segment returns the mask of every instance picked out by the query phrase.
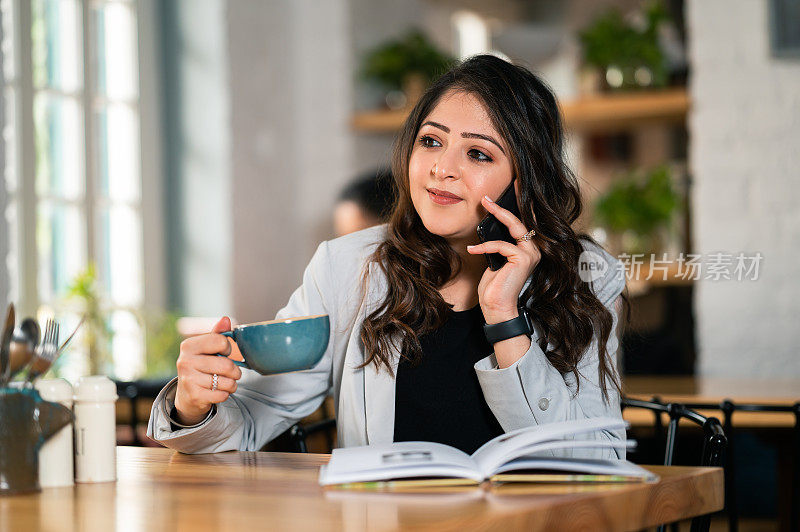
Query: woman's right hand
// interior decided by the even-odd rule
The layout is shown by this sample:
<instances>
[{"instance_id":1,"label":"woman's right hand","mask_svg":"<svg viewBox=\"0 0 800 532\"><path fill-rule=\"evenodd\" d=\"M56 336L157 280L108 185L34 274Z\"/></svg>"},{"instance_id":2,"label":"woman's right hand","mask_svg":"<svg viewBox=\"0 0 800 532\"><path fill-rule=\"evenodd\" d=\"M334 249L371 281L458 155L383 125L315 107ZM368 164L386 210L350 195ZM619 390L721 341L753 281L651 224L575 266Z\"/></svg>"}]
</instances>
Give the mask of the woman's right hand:
<instances>
[{"instance_id":1,"label":"woman's right hand","mask_svg":"<svg viewBox=\"0 0 800 532\"><path fill-rule=\"evenodd\" d=\"M189 425L198 423L206 417L213 404L225 401L237 388L237 381L242 375L241 369L229 359L214 355L220 353L229 356L233 349L239 354L234 342L219 333L231 330L231 323L229 317L223 317L215 325L210 333L189 338L181 343L179 357L177 361L178 383L174 404L178 415L178 422ZM213 374L218 374L218 390L211 390Z\"/></svg>"}]
</instances>

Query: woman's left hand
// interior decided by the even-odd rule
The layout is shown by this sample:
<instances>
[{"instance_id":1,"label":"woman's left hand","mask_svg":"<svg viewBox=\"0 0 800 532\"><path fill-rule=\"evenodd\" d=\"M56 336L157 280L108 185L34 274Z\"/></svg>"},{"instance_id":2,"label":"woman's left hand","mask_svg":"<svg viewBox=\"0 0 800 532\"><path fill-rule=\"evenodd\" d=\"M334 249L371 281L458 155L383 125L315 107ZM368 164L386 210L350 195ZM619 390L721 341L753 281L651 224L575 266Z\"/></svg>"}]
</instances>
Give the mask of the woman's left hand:
<instances>
[{"instance_id":1,"label":"woman's left hand","mask_svg":"<svg viewBox=\"0 0 800 532\"><path fill-rule=\"evenodd\" d=\"M491 241L473 246L467 246L467 251L472 254L499 253L506 257L507 263L496 272L487 267L480 281L478 288L479 300L486 322L491 324L509 320L518 316L518 301L521 290L541 258L540 250L532 240L522 241L515 244L503 241ZM501 222L507 226L512 237L516 239L522 238L528 231L520 219L509 211L499 206L485 195L481 204Z\"/></svg>"}]
</instances>

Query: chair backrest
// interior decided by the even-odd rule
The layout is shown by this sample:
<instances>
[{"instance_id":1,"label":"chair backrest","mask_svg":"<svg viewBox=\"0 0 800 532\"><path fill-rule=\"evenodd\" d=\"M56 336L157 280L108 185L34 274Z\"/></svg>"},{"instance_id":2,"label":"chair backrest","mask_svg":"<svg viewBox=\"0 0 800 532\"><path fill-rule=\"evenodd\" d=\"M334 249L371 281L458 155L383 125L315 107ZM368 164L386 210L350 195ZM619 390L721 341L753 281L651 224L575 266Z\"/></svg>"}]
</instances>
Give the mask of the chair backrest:
<instances>
[{"instance_id":1,"label":"chair backrest","mask_svg":"<svg viewBox=\"0 0 800 532\"><path fill-rule=\"evenodd\" d=\"M662 414L666 414L670 417L666 432L664 448L664 466L672 465L674 456L680 420L686 419L700 426L703 431L703 446L700 461L700 466L721 467L723 463L723 457L727 444L727 440L721 424L717 418L704 416L680 404L675 403L665 404L656 399L649 401L627 398L622 398L621 403L621 408L640 408L652 411L655 417L654 426L657 432L663 433ZM710 527L710 515L705 515L692 518L691 531L708 531ZM661 532L665 530L665 524L657 528ZM672 528L677 531L677 524L673 524Z\"/></svg>"},{"instance_id":2,"label":"chair backrest","mask_svg":"<svg viewBox=\"0 0 800 532\"><path fill-rule=\"evenodd\" d=\"M172 378L166 378L162 379L157 379L130 381L114 380L117 390L117 394L120 399L126 399L130 405L130 416L127 423L131 430L132 440L129 444L136 446L142 446L146 443L140 438L138 429L139 421L137 406L140 399L148 399L152 402L171 379Z\"/></svg>"},{"instance_id":3,"label":"chair backrest","mask_svg":"<svg viewBox=\"0 0 800 532\"><path fill-rule=\"evenodd\" d=\"M306 441L309 436L319 432L330 432L336 428L336 420L333 418L327 418L322 420L304 425L298 424L293 425L287 432L290 447L289 452L297 452L306 453L308 450ZM332 448L334 442L330 441L328 446Z\"/></svg>"},{"instance_id":4,"label":"chair backrest","mask_svg":"<svg viewBox=\"0 0 800 532\"><path fill-rule=\"evenodd\" d=\"M661 415L666 414L670 417L666 433L664 456L664 465L672 465L674 457L680 419L686 419L700 426L703 430L704 434L702 454L700 460L700 466L720 467L722 463L722 456L727 444L727 440L720 421L714 417L707 417L687 408L683 404L673 403L665 404L655 400L649 401L627 398L622 398L621 403L622 409L629 408L642 408L654 412L656 430L664 430L661 421Z\"/></svg>"}]
</instances>

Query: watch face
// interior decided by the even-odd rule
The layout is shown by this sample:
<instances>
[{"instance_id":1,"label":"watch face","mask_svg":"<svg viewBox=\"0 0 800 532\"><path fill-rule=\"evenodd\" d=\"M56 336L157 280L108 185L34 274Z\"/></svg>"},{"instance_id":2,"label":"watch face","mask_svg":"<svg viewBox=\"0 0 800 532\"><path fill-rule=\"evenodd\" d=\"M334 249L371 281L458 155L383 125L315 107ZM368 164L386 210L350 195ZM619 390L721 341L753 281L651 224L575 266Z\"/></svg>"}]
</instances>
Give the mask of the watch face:
<instances>
[{"instance_id":1,"label":"watch face","mask_svg":"<svg viewBox=\"0 0 800 532\"><path fill-rule=\"evenodd\" d=\"M526 307L521 306L518 308L520 316L524 316L524 320L527 326L528 334L532 334L533 330L531 318L529 313Z\"/></svg>"}]
</instances>

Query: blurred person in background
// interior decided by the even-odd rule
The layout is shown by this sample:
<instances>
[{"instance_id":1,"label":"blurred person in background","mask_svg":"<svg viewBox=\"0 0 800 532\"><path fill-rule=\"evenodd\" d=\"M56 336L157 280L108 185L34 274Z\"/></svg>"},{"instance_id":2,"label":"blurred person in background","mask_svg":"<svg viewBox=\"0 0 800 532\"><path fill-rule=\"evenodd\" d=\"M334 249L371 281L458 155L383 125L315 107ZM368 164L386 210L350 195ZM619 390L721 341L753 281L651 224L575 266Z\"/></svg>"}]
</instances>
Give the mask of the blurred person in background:
<instances>
[{"instance_id":1,"label":"blurred person in background","mask_svg":"<svg viewBox=\"0 0 800 532\"><path fill-rule=\"evenodd\" d=\"M338 237L384 223L390 214L395 196L394 187L389 169L380 169L376 171L361 175L345 187L342 191L335 206L333 216L335 235Z\"/></svg>"},{"instance_id":2,"label":"blurred person in background","mask_svg":"<svg viewBox=\"0 0 800 532\"><path fill-rule=\"evenodd\" d=\"M178 362L178 376L162 390L152 407L148 436L169 447L187 453L257 450L317 408L332 390L336 412L338 446L344 447L412 440L443 443L471 453L493 437L523 427L602 416L621 418L616 335L625 280L622 264L588 236L571 228L583 209L578 181L564 160L562 120L553 91L531 71L490 55L477 55L451 69L433 84L414 107L396 139L391 169L398 195L389 222L321 243L303 274L303 281L277 319L328 314L331 334L323 359L311 370L265 376L236 367L230 359L211 355L241 356L235 343L220 334L230 329L230 320L223 316L210 333L183 341ZM599 441L596 448L558 451L568 457L625 458L625 430L587 434ZM488 212L508 229L511 239L480 242L475 229ZM494 202L506 189L516 192L519 217ZM507 261L495 271L487 267L487 253L500 253ZM592 268L580 268L588 255Z\"/></svg>"}]
</instances>

